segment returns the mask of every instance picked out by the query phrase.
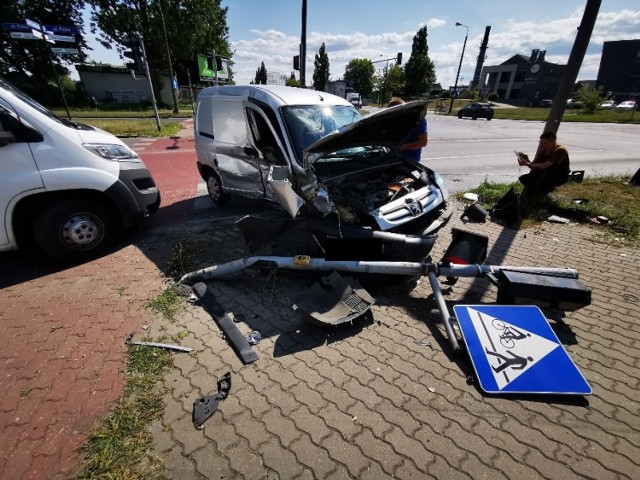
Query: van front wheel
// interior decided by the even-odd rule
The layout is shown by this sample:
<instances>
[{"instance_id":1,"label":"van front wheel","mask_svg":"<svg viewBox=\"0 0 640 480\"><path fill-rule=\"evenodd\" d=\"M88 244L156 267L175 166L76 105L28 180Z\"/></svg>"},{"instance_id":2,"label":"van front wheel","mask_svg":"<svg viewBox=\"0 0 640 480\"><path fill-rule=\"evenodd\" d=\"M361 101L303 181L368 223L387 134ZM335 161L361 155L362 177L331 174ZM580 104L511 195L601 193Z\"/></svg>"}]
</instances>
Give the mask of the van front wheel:
<instances>
[{"instance_id":1,"label":"van front wheel","mask_svg":"<svg viewBox=\"0 0 640 480\"><path fill-rule=\"evenodd\" d=\"M117 223L112 214L103 206L90 200L65 200L45 207L36 218L33 229L35 241L40 248L54 258L64 261L81 261L98 255L114 242L117 234Z\"/></svg>"},{"instance_id":2,"label":"van front wheel","mask_svg":"<svg viewBox=\"0 0 640 480\"><path fill-rule=\"evenodd\" d=\"M214 173L209 173L206 180L207 187L209 196L214 203L220 206L226 205L230 200L230 195L224 192L219 177Z\"/></svg>"}]
</instances>

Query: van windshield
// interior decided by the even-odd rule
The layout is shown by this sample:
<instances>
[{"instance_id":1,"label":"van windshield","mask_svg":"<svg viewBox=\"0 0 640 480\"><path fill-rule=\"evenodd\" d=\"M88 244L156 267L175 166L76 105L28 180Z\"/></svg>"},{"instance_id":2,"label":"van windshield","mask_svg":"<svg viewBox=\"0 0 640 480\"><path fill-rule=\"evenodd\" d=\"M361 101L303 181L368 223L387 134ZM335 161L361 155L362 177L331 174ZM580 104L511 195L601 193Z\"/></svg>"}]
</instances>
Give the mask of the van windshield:
<instances>
[{"instance_id":1,"label":"van windshield","mask_svg":"<svg viewBox=\"0 0 640 480\"><path fill-rule=\"evenodd\" d=\"M309 105L311 106L289 106L282 109L284 120L298 160L302 164L303 153L305 149L328 134L354 122L363 117L354 106Z\"/></svg>"}]
</instances>

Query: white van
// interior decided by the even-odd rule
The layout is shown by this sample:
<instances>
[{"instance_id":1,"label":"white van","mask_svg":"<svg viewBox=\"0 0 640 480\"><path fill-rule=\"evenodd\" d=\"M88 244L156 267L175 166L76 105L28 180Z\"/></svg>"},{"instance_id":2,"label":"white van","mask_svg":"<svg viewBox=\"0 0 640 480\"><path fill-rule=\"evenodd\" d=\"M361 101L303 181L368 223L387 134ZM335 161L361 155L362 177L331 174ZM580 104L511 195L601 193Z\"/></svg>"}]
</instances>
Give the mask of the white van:
<instances>
[{"instance_id":1,"label":"white van","mask_svg":"<svg viewBox=\"0 0 640 480\"><path fill-rule=\"evenodd\" d=\"M0 79L0 210L2 221L0 225L0 251L14 250L33 241L48 254L60 260L79 261L99 254L114 241L119 231L152 214L159 208L160 195L151 174L139 157L122 142L111 134L88 125L72 122L55 115L14 87Z\"/></svg>"},{"instance_id":2,"label":"white van","mask_svg":"<svg viewBox=\"0 0 640 480\"><path fill-rule=\"evenodd\" d=\"M378 113L365 117L346 99L322 92L282 86L249 85L206 88L199 93L194 127L198 169L201 176L206 182L211 199L218 205L225 205L233 195L242 195L280 203L292 218L331 218L339 222L375 230L417 234L432 233L449 219L442 219L448 195L442 178L427 167L401 154L397 149L426 113L426 102L413 102L386 109Z\"/></svg>"}]
</instances>

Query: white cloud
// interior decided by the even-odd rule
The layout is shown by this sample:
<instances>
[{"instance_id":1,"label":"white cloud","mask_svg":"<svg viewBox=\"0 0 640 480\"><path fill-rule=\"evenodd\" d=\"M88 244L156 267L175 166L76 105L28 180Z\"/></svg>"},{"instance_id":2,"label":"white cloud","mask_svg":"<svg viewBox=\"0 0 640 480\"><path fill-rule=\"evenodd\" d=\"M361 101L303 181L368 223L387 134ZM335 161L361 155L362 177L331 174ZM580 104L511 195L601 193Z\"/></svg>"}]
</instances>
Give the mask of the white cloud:
<instances>
[{"instance_id":1,"label":"white cloud","mask_svg":"<svg viewBox=\"0 0 640 480\"><path fill-rule=\"evenodd\" d=\"M532 49L546 50L549 62L566 63L582 18L582 10L577 10L565 19L515 21L509 19L498 27L494 26L490 35L485 65L499 64L516 54L530 55ZM323 42L329 57L332 80L341 78L347 63L354 58L368 58L372 60L395 58L397 52L403 52L405 63L410 56L412 40L417 31L409 30L405 32L383 32L372 35L359 32L348 34L335 34L331 32L311 32L307 38L307 55L306 70L307 84L311 83L314 56ZM292 70L292 57L297 54L300 38L274 30L251 30L253 38L233 42L236 81L247 84L254 76L257 69L263 60L268 71L290 74ZM599 14L579 78L584 79L596 79L603 41L638 38L640 30L640 11L622 10L618 12L603 12ZM462 39L455 42L438 43L434 35L429 35L429 53L436 66L437 79L445 88L454 83L463 43ZM468 38L461 73L465 84L471 80L484 33ZM425 24L432 29L448 24L445 19L431 18ZM445 35L445 30L438 30L438 35Z\"/></svg>"}]
</instances>

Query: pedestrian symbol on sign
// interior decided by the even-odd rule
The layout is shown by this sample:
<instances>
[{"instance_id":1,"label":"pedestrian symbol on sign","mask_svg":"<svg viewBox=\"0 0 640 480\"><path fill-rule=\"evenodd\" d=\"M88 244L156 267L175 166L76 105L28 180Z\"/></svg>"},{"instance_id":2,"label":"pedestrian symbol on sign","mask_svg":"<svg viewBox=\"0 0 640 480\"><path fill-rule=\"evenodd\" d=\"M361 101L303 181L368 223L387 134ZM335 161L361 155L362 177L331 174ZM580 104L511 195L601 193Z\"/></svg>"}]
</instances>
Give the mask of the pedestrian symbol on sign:
<instances>
[{"instance_id":1,"label":"pedestrian symbol on sign","mask_svg":"<svg viewBox=\"0 0 640 480\"><path fill-rule=\"evenodd\" d=\"M546 393L591 394L591 389L566 353L539 308L531 306L470 306L460 305L454 307L459 324L482 388L489 393Z\"/></svg>"}]
</instances>

